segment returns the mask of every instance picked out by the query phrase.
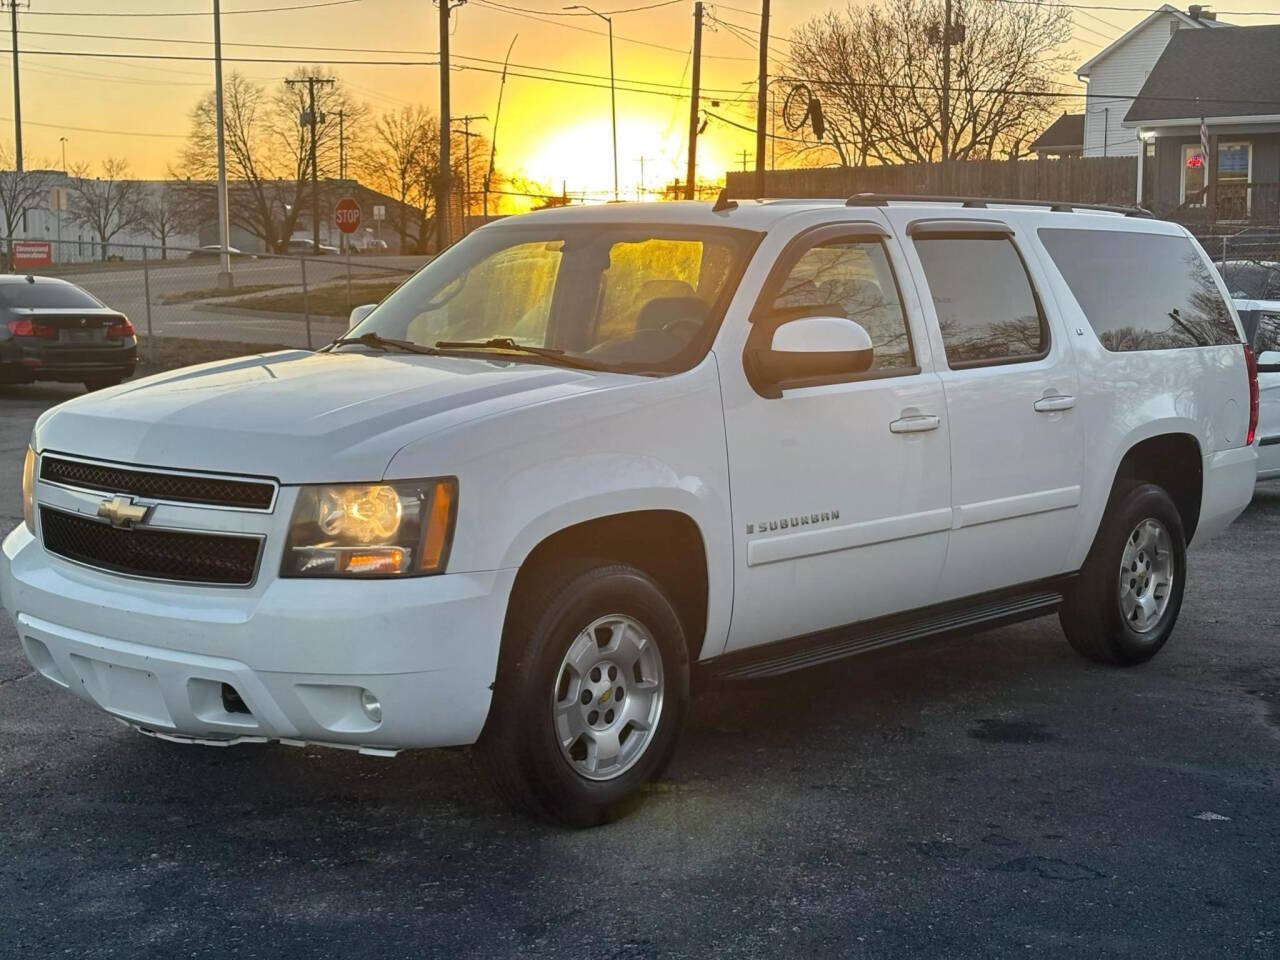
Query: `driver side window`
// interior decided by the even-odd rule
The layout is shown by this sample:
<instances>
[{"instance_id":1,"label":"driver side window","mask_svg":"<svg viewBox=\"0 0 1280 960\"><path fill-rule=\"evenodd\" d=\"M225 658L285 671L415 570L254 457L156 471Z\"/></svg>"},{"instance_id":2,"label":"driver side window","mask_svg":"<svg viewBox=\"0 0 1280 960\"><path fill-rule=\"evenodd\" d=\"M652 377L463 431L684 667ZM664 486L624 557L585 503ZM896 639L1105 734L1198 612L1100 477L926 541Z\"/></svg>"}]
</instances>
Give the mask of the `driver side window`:
<instances>
[{"instance_id":1,"label":"driver side window","mask_svg":"<svg viewBox=\"0 0 1280 960\"><path fill-rule=\"evenodd\" d=\"M767 313L781 320L828 316L845 318L861 325L868 332L874 346L873 372L915 371L915 358L896 282L883 245L879 240L845 239L824 242L810 248L801 255L780 285Z\"/></svg>"}]
</instances>

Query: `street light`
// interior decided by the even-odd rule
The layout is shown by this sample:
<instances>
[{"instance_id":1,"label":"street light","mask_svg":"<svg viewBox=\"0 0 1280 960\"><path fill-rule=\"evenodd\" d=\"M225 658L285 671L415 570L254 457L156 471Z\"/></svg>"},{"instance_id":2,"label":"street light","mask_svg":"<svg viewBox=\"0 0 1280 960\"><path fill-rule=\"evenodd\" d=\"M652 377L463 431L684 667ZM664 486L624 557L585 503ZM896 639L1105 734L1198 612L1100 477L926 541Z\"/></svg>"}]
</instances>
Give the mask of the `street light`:
<instances>
[{"instance_id":1,"label":"street light","mask_svg":"<svg viewBox=\"0 0 1280 960\"><path fill-rule=\"evenodd\" d=\"M587 6L577 4L566 6L564 10L583 10L600 18L608 24L608 29L610 60L610 80L612 123L614 185L614 199L616 203L619 199L617 135L616 122L616 90L614 72L614 61L612 23L612 18Z\"/></svg>"}]
</instances>

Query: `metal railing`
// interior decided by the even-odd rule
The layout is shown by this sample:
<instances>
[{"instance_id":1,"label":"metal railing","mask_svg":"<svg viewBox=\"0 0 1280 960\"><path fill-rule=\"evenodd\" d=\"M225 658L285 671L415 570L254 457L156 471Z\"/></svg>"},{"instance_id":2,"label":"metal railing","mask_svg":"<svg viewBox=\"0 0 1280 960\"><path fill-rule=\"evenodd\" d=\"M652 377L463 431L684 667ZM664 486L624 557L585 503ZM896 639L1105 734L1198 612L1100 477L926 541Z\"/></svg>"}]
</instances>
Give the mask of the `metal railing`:
<instances>
[{"instance_id":1,"label":"metal railing","mask_svg":"<svg viewBox=\"0 0 1280 960\"><path fill-rule=\"evenodd\" d=\"M241 253L232 256L229 285L216 251L153 245L87 243L79 241L31 241L20 239L3 244L3 261L12 272L58 277L77 284L110 307L128 315L143 338L143 358L150 359L149 351L159 337L314 349L346 331L348 317L355 306L380 300L425 262L427 257L413 256L337 254L310 256Z\"/></svg>"}]
</instances>

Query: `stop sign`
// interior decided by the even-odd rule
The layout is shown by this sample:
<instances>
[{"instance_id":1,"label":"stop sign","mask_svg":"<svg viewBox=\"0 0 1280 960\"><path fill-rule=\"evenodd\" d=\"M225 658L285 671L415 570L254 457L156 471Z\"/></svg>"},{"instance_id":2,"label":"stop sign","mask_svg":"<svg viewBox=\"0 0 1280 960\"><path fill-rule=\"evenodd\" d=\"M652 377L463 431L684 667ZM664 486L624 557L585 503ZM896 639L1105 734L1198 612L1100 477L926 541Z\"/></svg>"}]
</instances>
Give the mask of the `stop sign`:
<instances>
[{"instance_id":1,"label":"stop sign","mask_svg":"<svg viewBox=\"0 0 1280 960\"><path fill-rule=\"evenodd\" d=\"M335 225L345 234L354 233L359 227L362 219L360 206L353 197L344 197L338 201L335 207L334 214Z\"/></svg>"}]
</instances>

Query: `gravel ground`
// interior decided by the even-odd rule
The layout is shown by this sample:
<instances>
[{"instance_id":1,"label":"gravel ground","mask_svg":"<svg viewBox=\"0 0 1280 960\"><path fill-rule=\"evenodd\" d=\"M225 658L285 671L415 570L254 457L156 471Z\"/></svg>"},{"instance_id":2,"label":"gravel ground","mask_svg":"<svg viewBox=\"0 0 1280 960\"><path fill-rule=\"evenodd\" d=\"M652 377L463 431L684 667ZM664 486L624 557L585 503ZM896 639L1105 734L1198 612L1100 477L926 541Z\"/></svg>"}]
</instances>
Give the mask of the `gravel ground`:
<instances>
[{"instance_id":1,"label":"gravel ground","mask_svg":"<svg viewBox=\"0 0 1280 960\"><path fill-rule=\"evenodd\" d=\"M143 738L30 674L6 617L0 638L0 957L382 957L1051 956L1280 956L1280 676L1276 574L1280 548L1280 483L1261 490L1245 516L1221 538L1194 553L1181 623L1167 650L1146 667L1123 671L1087 664L1070 652L1053 618L760 682L731 685L698 698L673 768L630 819L589 833L553 829L511 816L488 794L465 751L419 752L388 761L317 749L259 746L223 749L183 747ZM20 521L19 474L26 437L38 412L74 390L0 387L0 521Z\"/></svg>"}]
</instances>

